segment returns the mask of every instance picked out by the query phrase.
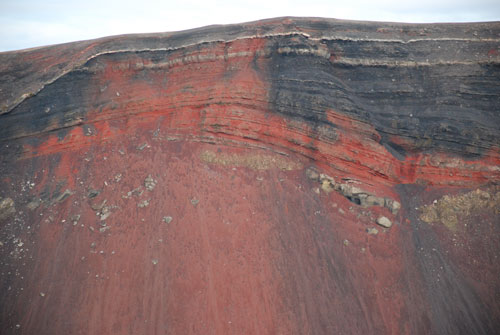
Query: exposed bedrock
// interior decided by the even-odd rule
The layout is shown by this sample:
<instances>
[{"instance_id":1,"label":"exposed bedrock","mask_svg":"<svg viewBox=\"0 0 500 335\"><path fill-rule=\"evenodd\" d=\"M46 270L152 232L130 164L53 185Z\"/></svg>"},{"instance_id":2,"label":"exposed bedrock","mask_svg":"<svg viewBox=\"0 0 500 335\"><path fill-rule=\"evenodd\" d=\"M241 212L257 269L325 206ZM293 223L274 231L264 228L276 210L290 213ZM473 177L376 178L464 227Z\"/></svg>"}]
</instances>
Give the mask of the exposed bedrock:
<instances>
[{"instance_id":1,"label":"exposed bedrock","mask_svg":"<svg viewBox=\"0 0 500 335\"><path fill-rule=\"evenodd\" d=\"M0 333L11 334L277 334L493 334L500 325L500 260L500 113L500 23L416 25L342 21L330 19L282 18L235 25L213 26L175 33L118 36L0 54Z\"/></svg>"}]
</instances>

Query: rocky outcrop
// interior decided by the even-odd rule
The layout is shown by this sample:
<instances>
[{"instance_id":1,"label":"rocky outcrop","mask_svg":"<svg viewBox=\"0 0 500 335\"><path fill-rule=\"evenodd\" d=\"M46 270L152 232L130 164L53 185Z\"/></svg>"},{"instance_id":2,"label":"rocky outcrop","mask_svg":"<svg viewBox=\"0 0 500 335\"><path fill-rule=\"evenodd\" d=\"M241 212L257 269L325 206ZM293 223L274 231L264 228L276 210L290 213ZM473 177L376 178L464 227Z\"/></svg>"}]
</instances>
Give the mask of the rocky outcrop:
<instances>
[{"instance_id":1,"label":"rocky outcrop","mask_svg":"<svg viewBox=\"0 0 500 335\"><path fill-rule=\"evenodd\" d=\"M5 334L131 333L347 334L491 334L500 326L499 283L499 213L495 206L500 178L500 83L500 23L410 25L309 18L281 18L235 25L213 26L175 33L118 36L0 54L0 333Z\"/></svg>"}]
</instances>

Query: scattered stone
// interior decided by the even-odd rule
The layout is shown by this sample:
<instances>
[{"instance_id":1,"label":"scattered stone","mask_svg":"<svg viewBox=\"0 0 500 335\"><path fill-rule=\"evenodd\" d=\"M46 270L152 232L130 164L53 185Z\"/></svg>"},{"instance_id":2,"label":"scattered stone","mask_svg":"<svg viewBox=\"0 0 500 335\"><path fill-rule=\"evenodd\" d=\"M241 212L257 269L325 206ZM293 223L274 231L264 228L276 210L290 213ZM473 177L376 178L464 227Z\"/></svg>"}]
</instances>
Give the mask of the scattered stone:
<instances>
[{"instance_id":1,"label":"scattered stone","mask_svg":"<svg viewBox=\"0 0 500 335\"><path fill-rule=\"evenodd\" d=\"M392 222L386 217L384 216L380 216L376 221L377 224L386 228L390 228L392 226Z\"/></svg>"},{"instance_id":2,"label":"scattered stone","mask_svg":"<svg viewBox=\"0 0 500 335\"><path fill-rule=\"evenodd\" d=\"M350 185L348 184L344 184L346 189L350 188L350 195L362 195L360 194L366 195L367 193L363 190L355 186Z\"/></svg>"},{"instance_id":3,"label":"scattered stone","mask_svg":"<svg viewBox=\"0 0 500 335\"><path fill-rule=\"evenodd\" d=\"M378 229L374 228L367 228L366 231L369 235L377 235L378 233Z\"/></svg>"},{"instance_id":4,"label":"scattered stone","mask_svg":"<svg viewBox=\"0 0 500 335\"><path fill-rule=\"evenodd\" d=\"M45 297L45 293L44 292L40 292L40 296L43 297Z\"/></svg>"},{"instance_id":5,"label":"scattered stone","mask_svg":"<svg viewBox=\"0 0 500 335\"><path fill-rule=\"evenodd\" d=\"M92 242L90 245L91 248L94 249L96 248L96 242Z\"/></svg>"},{"instance_id":6,"label":"scattered stone","mask_svg":"<svg viewBox=\"0 0 500 335\"><path fill-rule=\"evenodd\" d=\"M329 180L325 179L324 178L321 182L321 188L324 192L329 193L333 191L334 189L333 185Z\"/></svg>"},{"instance_id":7,"label":"scattered stone","mask_svg":"<svg viewBox=\"0 0 500 335\"><path fill-rule=\"evenodd\" d=\"M152 263L153 265L157 265L158 263L158 259L152 259Z\"/></svg>"},{"instance_id":8,"label":"scattered stone","mask_svg":"<svg viewBox=\"0 0 500 335\"><path fill-rule=\"evenodd\" d=\"M329 193L334 190L335 190L335 182L334 178L329 176L325 174L320 174L319 179L321 183L321 189L327 193Z\"/></svg>"},{"instance_id":9,"label":"scattered stone","mask_svg":"<svg viewBox=\"0 0 500 335\"><path fill-rule=\"evenodd\" d=\"M137 150L141 151L147 147L148 147L150 146L146 143L144 143L140 145L137 147Z\"/></svg>"},{"instance_id":10,"label":"scattered stone","mask_svg":"<svg viewBox=\"0 0 500 335\"><path fill-rule=\"evenodd\" d=\"M164 216L162 220L164 222L168 224L169 223L174 219L170 216Z\"/></svg>"},{"instance_id":11,"label":"scattered stone","mask_svg":"<svg viewBox=\"0 0 500 335\"><path fill-rule=\"evenodd\" d=\"M346 239L343 241L343 244L346 246L348 246L350 242Z\"/></svg>"},{"instance_id":12,"label":"scattered stone","mask_svg":"<svg viewBox=\"0 0 500 335\"><path fill-rule=\"evenodd\" d=\"M316 187L316 188L313 189L313 190L316 194L320 194L320 189Z\"/></svg>"},{"instance_id":13,"label":"scattered stone","mask_svg":"<svg viewBox=\"0 0 500 335\"><path fill-rule=\"evenodd\" d=\"M97 203L91 204L91 208L95 211L99 211L98 212L102 210L105 206L107 202L107 199L104 199L101 203ZM99 216L99 213L98 214Z\"/></svg>"},{"instance_id":14,"label":"scattered stone","mask_svg":"<svg viewBox=\"0 0 500 335\"><path fill-rule=\"evenodd\" d=\"M148 191L152 191L155 187L157 183L157 181L152 178L151 174L147 176L144 182L144 185Z\"/></svg>"},{"instance_id":15,"label":"scattered stone","mask_svg":"<svg viewBox=\"0 0 500 335\"><path fill-rule=\"evenodd\" d=\"M5 198L0 200L0 221L4 220L12 215L16 213L15 205L14 201L10 198Z\"/></svg>"},{"instance_id":16,"label":"scattered stone","mask_svg":"<svg viewBox=\"0 0 500 335\"><path fill-rule=\"evenodd\" d=\"M383 207L385 203L385 199L381 197L379 197L372 195L368 195L365 197L360 197L361 203L361 205L365 207L374 206L378 206Z\"/></svg>"},{"instance_id":17,"label":"scattered stone","mask_svg":"<svg viewBox=\"0 0 500 335\"><path fill-rule=\"evenodd\" d=\"M61 202L68 198L70 196L74 194L75 193L68 189L67 188L64 192L54 199L55 202Z\"/></svg>"},{"instance_id":18,"label":"scattered stone","mask_svg":"<svg viewBox=\"0 0 500 335\"><path fill-rule=\"evenodd\" d=\"M39 207L42 201L40 198L36 198L32 200L27 204L28 209L33 210L34 210Z\"/></svg>"},{"instance_id":19,"label":"scattered stone","mask_svg":"<svg viewBox=\"0 0 500 335\"><path fill-rule=\"evenodd\" d=\"M361 183L353 179L343 178L344 183L335 182L334 178L322 173L320 174L315 168L311 167L306 170L306 176L310 179L319 182L322 190L327 193L334 191L337 191L350 201L358 205L365 207L374 206L387 207L393 214L397 214L401 206L399 202L386 198L376 196L356 186L353 186L352 183Z\"/></svg>"},{"instance_id":20,"label":"scattered stone","mask_svg":"<svg viewBox=\"0 0 500 335\"><path fill-rule=\"evenodd\" d=\"M149 206L150 202L149 201L151 200L144 200L140 202L137 205L137 207L141 208L145 208L145 207Z\"/></svg>"},{"instance_id":21,"label":"scattered stone","mask_svg":"<svg viewBox=\"0 0 500 335\"><path fill-rule=\"evenodd\" d=\"M87 197L90 199L94 198L100 194L100 190L93 189L89 189Z\"/></svg>"},{"instance_id":22,"label":"scattered stone","mask_svg":"<svg viewBox=\"0 0 500 335\"><path fill-rule=\"evenodd\" d=\"M73 215L70 220L72 220L70 221L74 224L72 225L77 225L78 222L81 216L80 214L75 214L77 215Z\"/></svg>"},{"instance_id":23,"label":"scattered stone","mask_svg":"<svg viewBox=\"0 0 500 335\"><path fill-rule=\"evenodd\" d=\"M477 215L481 215L486 211L490 211L499 212L500 204L500 188L496 186L484 190L478 189L463 194L451 195L445 195L441 198L436 200L431 204L422 207L421 212L420 219L427 223L438 223L442 224L454 232L458 231L461 222L466 222L470 220L476 220Z\"/></svg>"},{"instance_id":24,"label":"scattered stone","mask_svg":"<svg viewBox=\"0 0 500 335\"><path fill-rule=\"evenodd\" d=\"M198 199L194 198L192 199L191 200L192 205L196 207L198 205L199 201Z\"/></svg>"},{"instance_id":25,"label":"scattered stone","mask_svg":"<svg viewBox=\"0 0 500 335\"><path fill-rule=\"evenodd\" d=\"M306 169L306 176L311 180L315 181L319 181L320 175L316 169L312 167L310 167Z\"/></svg>"},{"instance_id":26,"label":"scattered stone","mask_svg":"<svg viewBox=\"0 0 500 335\"><path fill-rule=\"evenodd\" d=\"M122 195L122 198L127 199L128 199L133 196L140 196L142 195L144 191L142 190L142 186L140 186L136 188L128 192L127 191L127 195Z\"/></svg>"},{"instance_id":27,"label":"scattered stone","mask_svg":"<svg viewBox=\"0 0 500 335\"><path fill-rule=\"evenodd\" d=\"M116 182L120 182L122 177L122 173L121 175L120 173L114 176L115 183Z\"/></svg>"},{"instance_id":28,"label":"scattered stone","mask_svg":"<svg viewBox=\"0 0 500 335\"><path fill-rule=\"evenodd\" d=\"M390 210L392 214L396 215L399 211L401 207L401 205L398 201L387 198L385 200L385 207L389 209Z\"/></svg>"},{"instance_id":29,"label":"scattered stone","mask_svg":"<svg viewBox=\"0 0 500 335\"><path fill-rule=\"evenodd\" d=\"M111 214L111 212L108 207L104 207L101 211L100 218L101 221L103 221L107 219Z\"/></svg>"},{"instance_id":30,"label":"scattered stone","mask_svg":"<svg viewBox=\"0 0 500 335\"><path fill-rule=\"evenodd\" d=\"M338 208L339 213L344 214L345 214L345 212L342 208Z\"/></svg>"},{"instance_id":31,"label":"scattered stone","mask_svg":"<svg viewBox=\"0 0 500 335\"><path fill-rule=\"evenodd\" d=\"M110 226L105 226L100 228L99 227L99 232L102 233L103 233L111 228Z\"/></svg>"},{"instance_id":32,"label":"scattered stone","mask_svg":"<svg viewBox=\"0 0 500 335\"><path fill-rule=\"evenodd\" d=\"M118 150L118 151L121 155L125 155L125 152L121 149Z\"/></svg>"}]
</instances>

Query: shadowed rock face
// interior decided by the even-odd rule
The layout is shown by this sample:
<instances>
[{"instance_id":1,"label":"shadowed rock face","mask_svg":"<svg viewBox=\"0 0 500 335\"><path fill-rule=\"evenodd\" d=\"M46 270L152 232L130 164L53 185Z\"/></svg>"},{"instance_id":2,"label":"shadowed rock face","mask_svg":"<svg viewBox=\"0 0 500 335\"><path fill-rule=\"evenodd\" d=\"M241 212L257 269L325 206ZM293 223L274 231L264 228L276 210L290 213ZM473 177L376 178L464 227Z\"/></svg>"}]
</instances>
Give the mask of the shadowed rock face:
<instances>
[{"instance_id":1,"label":"shadowed rock face","mask_svg":"<svg viewBox=\"0 0 500 335\"><path fill-rule=\"evenodd\" d=\"M282 18L236 25L214 26L176 33L119 36L0 54L0 334L493 334L500 325L500 225L500 83L500 23L414 25L341 21L328 19Z\"/></svg>"}]
</instances>

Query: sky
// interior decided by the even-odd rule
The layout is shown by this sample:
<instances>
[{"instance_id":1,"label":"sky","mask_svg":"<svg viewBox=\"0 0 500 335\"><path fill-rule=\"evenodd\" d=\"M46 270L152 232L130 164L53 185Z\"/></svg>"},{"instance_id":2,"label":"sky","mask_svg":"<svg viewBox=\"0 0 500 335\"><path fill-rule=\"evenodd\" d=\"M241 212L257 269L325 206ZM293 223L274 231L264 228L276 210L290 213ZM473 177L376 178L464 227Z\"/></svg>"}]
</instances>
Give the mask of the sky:
<instances>
[{"instance_id":1,"label":"sky","mask_svg":"<svg viewBox=\"0 0 500 335\"><path fill-rule=\"evenodd\" d=\"M329 0L254 0L250 1L230 0L179 0L175 1L145 0L87 0L83 1L61 0L0 0L0 51L14 50L121 34L175 31L215 24L237 23L281 16L303 16L326 17L341 19L379 21L423 23L436 22L461 22L500 21L500 0Z\"/></svg>"}]
</instances>

